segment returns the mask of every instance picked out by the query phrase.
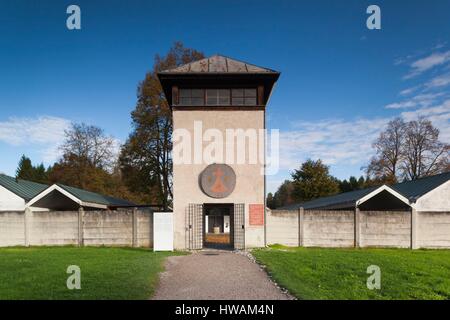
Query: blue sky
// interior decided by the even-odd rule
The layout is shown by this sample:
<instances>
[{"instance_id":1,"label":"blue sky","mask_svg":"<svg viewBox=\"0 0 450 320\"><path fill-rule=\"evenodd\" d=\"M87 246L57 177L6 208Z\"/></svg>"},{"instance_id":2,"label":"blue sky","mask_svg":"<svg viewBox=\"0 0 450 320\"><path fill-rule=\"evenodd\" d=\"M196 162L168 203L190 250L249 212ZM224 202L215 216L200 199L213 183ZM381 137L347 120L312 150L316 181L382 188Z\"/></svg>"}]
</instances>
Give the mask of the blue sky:
<instances>
[{"instance_id":1,"label":"blue sky","mask_svg":"<svg viewBox=\"0 0 450 320\"><path fill-rule=\"evenodd\" d=\"M219 53L283 72L268 106L268 127L281 129L281 169L278 175L267 178L269 190L273 191L282 180L288 177L290 171L308 157L325 159L333 174L340 178L362 174L361 168L373 152L370 147L372 141L391 117L400 116L408 120L425 114L440 128L442 141L450 142L450 101L448 87L450 83L450 1L251 1L235 0L221 1L54 1L1 1L0 9L0 172L14 174L18 159L24 153L35 161L50 164L58 157L58 144L62 141L64 128L72 121L98 125L120 142L124 142L131 129L130 111L135 107L137 84L151 68L155 54L164 54L176 39L209 55ZM71 4L80 5L82 13L82 30L70 31L66 28L66 7ZM366 29L366 9L372 3L381 7L382 30Z\"/></svg>"}]
</instances>

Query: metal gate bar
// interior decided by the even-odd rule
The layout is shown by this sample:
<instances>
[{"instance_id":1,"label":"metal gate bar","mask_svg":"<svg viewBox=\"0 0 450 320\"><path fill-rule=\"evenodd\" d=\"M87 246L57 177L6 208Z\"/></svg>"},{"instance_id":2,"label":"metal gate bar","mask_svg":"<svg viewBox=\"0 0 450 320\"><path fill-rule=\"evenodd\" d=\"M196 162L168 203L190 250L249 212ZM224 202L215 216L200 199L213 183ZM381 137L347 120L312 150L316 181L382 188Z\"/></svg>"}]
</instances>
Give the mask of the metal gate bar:
<instances>
[{"instance_id":1,"label":"metal gate bar","mask_svg":"<svg viewBox=\"0 0 450 320\"><path fill-rule=\"evenodd\" d=\"M187 245L189 250L195 250L202 249L203 245L203 204L189 204L187 213L186 218L186 229Z\"/></svg>"},{"instance_id":2,"label":"metal gate bar","mask_svg":"<svg viewBox=\"0 0 450 320\"><path fill-rule=\"evenodd\" d=\"M234 248L237 249L245 249L245 204L234 204Z\"/></svg>"}]
</instances>

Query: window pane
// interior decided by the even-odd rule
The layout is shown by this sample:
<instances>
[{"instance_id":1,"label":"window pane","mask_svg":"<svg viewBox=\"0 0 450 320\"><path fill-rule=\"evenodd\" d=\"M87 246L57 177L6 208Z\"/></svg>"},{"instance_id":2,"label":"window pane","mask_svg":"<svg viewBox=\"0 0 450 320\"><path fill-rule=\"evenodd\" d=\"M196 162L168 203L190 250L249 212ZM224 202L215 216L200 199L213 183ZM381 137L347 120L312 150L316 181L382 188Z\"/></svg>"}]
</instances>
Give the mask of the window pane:
<instances>
[{"instance_id":1,"label":"window pane","mask_svg":"<svg viewBox=\"0 0 450 320\"><path fill-rule=\"evenodd\" d=\"M203 89L192 89L192 97L199 98L201 97L202 99L204 95Z\"/></svg>"},{"instance_id":2,"label":"window pane","mask_svg":"<svg viewBox=\"0 0 450 320\"><path fill-rule=\"evenodd\" d=\"M219 94L219 97L229 97L230 95L230 90L226 89L220 89L218 90Z\"/></svg>"},{"instance_id":3,"label":"window pane","mask_svg":"<svg viewBox=\"0 0 450 320\"><path fill-rule=\"evenodd\" d=\"M180 97L180 104L183 105L191 105L191 98L189 97Z\"/></svg>"},{"instance_id":4,"label":"window pane","mask_svg":"<svg viewBox=\"0 0 450 320\"><path fill-rule=\"evenodd\" d=\"M217 105L217 98L218 90L216 89L207 89L206 91L207 101L207 105Z\"/></svg>"},{"instance_id":5,"label":"window pane","mask_svg":"<svg viewBox=\"0 0 450 320\"><path fill-rule=\"evenodd\" d=\"M208 96L207 99L207 105L217 105L217 98L215 97Z\"/></svg>"},{"instance_id":6,"label":"window pane","mask_svg":"<svg viewBox=\"0 0 450 320\"><path fill-rule=\"evenodd\" d=\"M244 105L244 98L237 98L233 97L232 102L233 105Z\"/></svg>"},{"instance_id":7,"label":"window pane","mask_svg":"<svg viewBox=\"0 0 450 320\"><path fill-rule=\"evenodd\" d=\"M181 89L179 90L180 94L180 97L190 97L190 91L192 90L188 89Z\"/></svg>"},{"instance_id":8,"label":"window pane","mask_svg":"<svg viewBox=\"0 0 450 320\"><path fill-rule=\"evenodd\" d=\"M244 95L244 90L242 89L232 89L232 95L233 99L235 97L243 97Z\"/></svg>"},{"instance_id":9,"label":"window pane","mask_svg":"<svg viewBox=\"0 0 450 320\"><path fill-rule=\"evenodd\" d=\"M230 97L228 96L226 97L219 97L219 105L230 105Z\"/></svg>"},{"instance_id":10,"label":"window pane","mask_svg":"<svg viewBox=\"0 0 450 320\"><path fill-rule=\"evenodd\" d=\"M244 91L245 97L256 97L256 89L245 89L245 93Z\"/></svg>"},{"instance_id":11,"label":"window pane","mask_svg":"<svg viewBox=\"0 0 450 320\"><path fill-rule=\"evenodd\" d=\"M256 97L252 97L248 98L246 96L245 101L245 105L256 105Z\"/></svg>"},{"instance_id":12,"label":"window pane","mask_svg":"<svg viewBox=\"0 0 450 320\"><path fill-rule=\"evenodd\" d=\"M219 92L219 105L230 105L230 90L228 89L220 89Z\"/></svg>"},{"instance_id":13,"label":"window pane","mask_svg":"<svg viewBox=\"0 0 450 320\"><path fill-rule=\"evenodd\" d=\"M192 105L195 106L199 106L204 105L204 98L203 96L200 98L194 98L193 96L192 101Z\"/></svg>"}]
</instances>

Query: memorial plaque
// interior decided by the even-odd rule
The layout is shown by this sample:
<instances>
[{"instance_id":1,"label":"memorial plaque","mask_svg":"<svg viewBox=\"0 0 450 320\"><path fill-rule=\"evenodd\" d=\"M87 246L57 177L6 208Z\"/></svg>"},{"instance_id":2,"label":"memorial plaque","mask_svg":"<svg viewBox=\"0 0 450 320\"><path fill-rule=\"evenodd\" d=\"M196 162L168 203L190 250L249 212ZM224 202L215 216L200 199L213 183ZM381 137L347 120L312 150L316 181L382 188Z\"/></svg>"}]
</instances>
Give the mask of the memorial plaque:
<instances>
[{"instance_id":1,"label":"memorial plaque","mask_svg":"<svg viewBox=\"0 0 450 320\"><path fill-rule=\"evenodd\" d=\"M231 194L235 188L236 180L236 176L234 170L229 166L225 164L212 164L207 166L200 175L200 186L203 192L207 195L213 198L224 198Z\"/></svg>"},{"instance_id":2,"label":"memorial plaque","mask_svg":"<svg viewBox=\"0 0 450 320\"><path fill-rule=\"evenodd\" d=\"M260 225L258 226L264 225L264 206L261 204L249 204L249 224L252 225Z\"/></svg>"}]
</instances>

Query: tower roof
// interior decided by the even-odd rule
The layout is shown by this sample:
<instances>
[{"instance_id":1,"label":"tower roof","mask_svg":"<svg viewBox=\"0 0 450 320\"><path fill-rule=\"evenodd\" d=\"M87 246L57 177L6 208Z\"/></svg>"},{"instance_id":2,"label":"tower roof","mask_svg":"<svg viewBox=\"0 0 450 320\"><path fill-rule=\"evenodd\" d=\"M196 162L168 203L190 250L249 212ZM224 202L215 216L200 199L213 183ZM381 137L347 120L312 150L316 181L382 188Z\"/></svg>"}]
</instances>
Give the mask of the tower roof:
<instances>
[{"instance_id":1,"label":"tower roof","mask_svg":"<svg viewBox=\"0 0 450 320\"><path fill-rule=\"evenodd\" d=\"M170 69L162 71L159 74L208 74L206 73L215 74L278 74L278 72L274 70L257 66L221 55L213 55L213 56L206 58Z\"/></svg>"}]
</instances>

